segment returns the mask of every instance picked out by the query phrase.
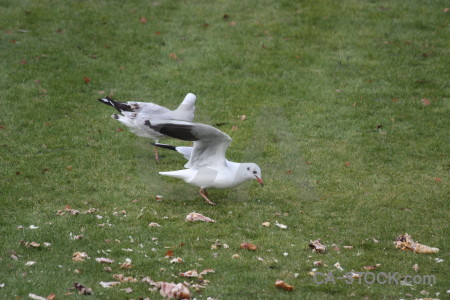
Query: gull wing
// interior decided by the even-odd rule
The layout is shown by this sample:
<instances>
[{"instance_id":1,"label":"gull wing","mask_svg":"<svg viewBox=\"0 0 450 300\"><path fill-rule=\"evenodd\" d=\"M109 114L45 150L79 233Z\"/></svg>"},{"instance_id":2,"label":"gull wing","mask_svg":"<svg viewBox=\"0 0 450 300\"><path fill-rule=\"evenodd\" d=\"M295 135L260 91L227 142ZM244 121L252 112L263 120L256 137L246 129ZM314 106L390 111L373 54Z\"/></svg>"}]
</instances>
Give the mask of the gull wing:
<instances>
[{"instance_id":1,"label":"gull wing","mask_svg":"<svg viewBox=\"0 0 450 300\"><path fill-rule=\"evenodd\" d=\"M194 142L194 144L190 158L188 162L185 166L187 168L195 168L206 167L216 169L226 166L225 153L232 140L229 136L218 129L209 125L198 123L180 121L164 120L146 120L145 125L156 131L168 136L179 139Z\"/></svg>"}]
</instances>

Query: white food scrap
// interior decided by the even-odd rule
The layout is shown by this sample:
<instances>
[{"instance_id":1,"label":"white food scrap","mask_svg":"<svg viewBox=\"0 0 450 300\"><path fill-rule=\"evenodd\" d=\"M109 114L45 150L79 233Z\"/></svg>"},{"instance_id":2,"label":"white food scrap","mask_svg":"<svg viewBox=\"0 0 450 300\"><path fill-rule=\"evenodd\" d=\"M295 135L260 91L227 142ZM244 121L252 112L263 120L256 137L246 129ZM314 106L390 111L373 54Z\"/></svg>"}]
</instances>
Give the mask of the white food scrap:
<instances>
[{"instance_id":1,"label":"white food scrap","mask_svg":"<svg viewBox=\"0 0 450 300\"><path fill-rule=\"evenodd\" d=\"M105 282L101 281L99 284L104 288L110 288L114 286L119 285L120 283L119 281Z\"/></svg>"},{"instance_id":2,"label":"white food scrap","mask_svg":"<svg viewBox=\"0 0 450 300\"><path fill-rule=\"evenodd\" d=\"M289 227L285 226L287 225L281 224L276 221L274 224L276 226L282 229L286 229Z\"/></svg>"}]
</instances>

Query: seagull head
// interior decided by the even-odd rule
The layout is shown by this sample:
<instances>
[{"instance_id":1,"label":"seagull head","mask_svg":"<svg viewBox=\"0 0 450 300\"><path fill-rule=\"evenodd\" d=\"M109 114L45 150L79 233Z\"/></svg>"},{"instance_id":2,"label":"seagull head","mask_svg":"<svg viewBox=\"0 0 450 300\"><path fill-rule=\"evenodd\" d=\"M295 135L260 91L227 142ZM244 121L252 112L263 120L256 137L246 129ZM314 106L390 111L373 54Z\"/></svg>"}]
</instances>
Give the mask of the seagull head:
<instances>
[{"instance_id":1,"label":"seagull head","mask_svg":"<svg viewBox=\"0 0 450 300\"><path fill-rule=\"evenodd\" d=\"M262 186L264 186L264 184L262 180L261 170L259 166L253 163L246 163L245 166L246 174L249 179L256 179L258 183Z\"/></svg>"}]
</instances>

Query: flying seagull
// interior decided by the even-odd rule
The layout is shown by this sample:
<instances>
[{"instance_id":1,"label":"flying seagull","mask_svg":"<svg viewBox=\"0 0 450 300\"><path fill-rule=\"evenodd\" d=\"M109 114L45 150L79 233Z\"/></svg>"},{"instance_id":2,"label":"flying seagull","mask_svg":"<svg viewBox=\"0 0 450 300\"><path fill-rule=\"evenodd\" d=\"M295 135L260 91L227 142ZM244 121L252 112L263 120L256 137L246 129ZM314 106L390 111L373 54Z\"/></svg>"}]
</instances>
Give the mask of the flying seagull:
<instances>
[{"instance_id":1,"label":"flying seagull","mask_svg":"<svg viewBox=\"0 0 450 300\"><path fill-rule=\"evenodd\" d=\"M239 163L228 161L225 157L226 151L232 140L231 137L216 128L205 124L180 121L154 120L146 120L144 124L153 130L174 138L189 141L193 141L193 147L175 147L167 145L154 143L155 146L172 149L177 151L182 154L188 161L182 170L163 172L158 173L162 175L181 179L192 185L200 187L199 193L210 205L216 205L209 198L206 188L214 188L221 189L234 187L248 180L257 180L263 187L263 184L260 167L254 163Z\"/></svg>"},{"instance_id":2,"label":"flying seagull","mask_svg":"<svg viewBox=\"0 0 450 300\"><path fill-rule=\"evenodd\" d=\"M112 117L128 127L130 131L141 137L152 138L156 144L165 135L152 129L149 127L144 125L144 121L150 119L179 120L191 122L194 118L195 104L196 96L189 92L177 109L171 110L156 104L148 102L138 102L130 101L125 103L114 100L109 97L98 99L98 101L115 108L120 114L113 114ZM154 148L156 161L159 162L157 147Z\"/></svg>"}]
</instances>

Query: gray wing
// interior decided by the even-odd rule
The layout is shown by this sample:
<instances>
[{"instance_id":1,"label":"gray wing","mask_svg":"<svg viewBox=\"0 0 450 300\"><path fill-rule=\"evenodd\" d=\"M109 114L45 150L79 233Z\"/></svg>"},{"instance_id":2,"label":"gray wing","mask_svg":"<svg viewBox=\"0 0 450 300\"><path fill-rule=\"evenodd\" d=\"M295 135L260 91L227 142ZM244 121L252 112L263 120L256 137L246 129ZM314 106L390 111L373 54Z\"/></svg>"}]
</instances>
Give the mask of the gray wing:
<instances>
[{"instance_id":1,"label":"gray wing","mask_svg":"<svg viewBox=\"0 0 450 300\"><path fill-rule=\"evenodd\" d=\"M188 141L194 141L194 144L190 158L185 167L190 168L208 167L210 168L217 169L226 166L225 153L232 140L229 136L218 129L205 124L180 121L154 120L145 120L145 125L165 135L175 138Z\"/></svg>"}]
</instances>

